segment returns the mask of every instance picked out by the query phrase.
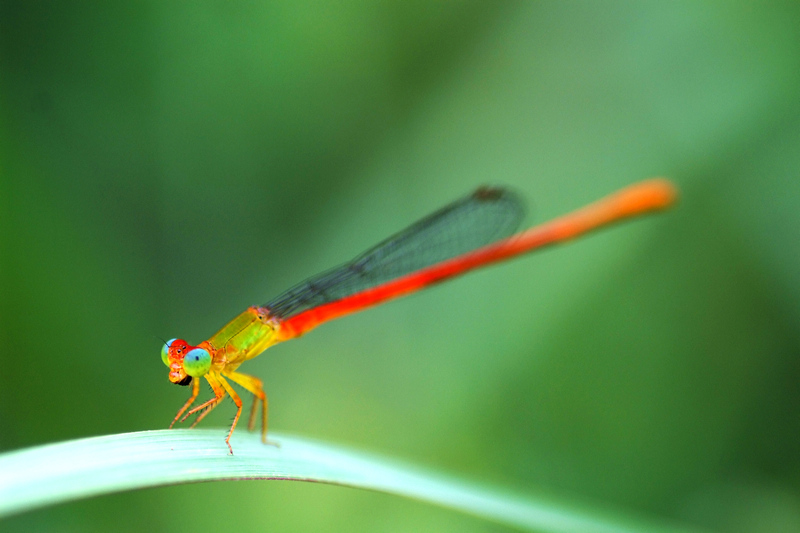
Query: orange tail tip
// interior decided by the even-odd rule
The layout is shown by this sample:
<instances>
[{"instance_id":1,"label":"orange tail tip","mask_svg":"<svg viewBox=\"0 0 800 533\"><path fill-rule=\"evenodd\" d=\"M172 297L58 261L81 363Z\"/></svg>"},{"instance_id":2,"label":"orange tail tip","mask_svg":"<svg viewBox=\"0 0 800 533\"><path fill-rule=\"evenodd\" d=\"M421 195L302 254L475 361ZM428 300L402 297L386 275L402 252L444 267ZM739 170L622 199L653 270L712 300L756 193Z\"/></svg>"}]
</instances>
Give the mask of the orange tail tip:
<instances>
[{"instance_id":1,"label":"orange tail tip","mask_svg":"<svg viewBox=\"0 0 800 533\"><path fill-rule=\"evenodd\" d=\"M637 213L652 210L666 209L676 203L678 196L678 191L676 186L669 180L665 178L652 178L632 185L619 191L616 195L621 203L627 206L630 213Z\"/></svg>"}]
</instances>

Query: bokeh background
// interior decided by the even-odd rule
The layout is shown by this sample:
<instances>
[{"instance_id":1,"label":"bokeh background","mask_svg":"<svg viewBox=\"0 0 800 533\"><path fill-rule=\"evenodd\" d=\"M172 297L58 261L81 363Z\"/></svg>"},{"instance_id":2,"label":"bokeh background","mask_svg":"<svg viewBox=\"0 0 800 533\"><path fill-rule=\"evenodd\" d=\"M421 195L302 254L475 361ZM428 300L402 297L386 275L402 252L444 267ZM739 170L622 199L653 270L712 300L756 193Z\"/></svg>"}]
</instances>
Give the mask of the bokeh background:
<instances>
[{"instance_id":1,"label":"bokeh background","mask_svg":"<svg viewBox=\"0 0 800 533\"><path fill-rule=\"evenodd\" d=\"M380 2L313 4L249 2L38 2L2 0L0 7L0 451L86 436L166 427L188 392L169 384L159 353L162 338L204 339L248 305L261 303L303 278L343 261L423 215L483 184L507 184L531 201L527 225L558 215L644 177L669 175L683 190L679 208L463 278L406 299L328 324L301 339L274 348L242 369L266 380L272 428L399 457L473 479L721 531L800 532L800 3L476 2ZM146 490L52 507L5 520L2 531L506 531L503 527L409 500L345 488L286 482L227 482ZM235 410L229 401L203 423L220 429L220 443Z\"/></svg>"}]
</instances>

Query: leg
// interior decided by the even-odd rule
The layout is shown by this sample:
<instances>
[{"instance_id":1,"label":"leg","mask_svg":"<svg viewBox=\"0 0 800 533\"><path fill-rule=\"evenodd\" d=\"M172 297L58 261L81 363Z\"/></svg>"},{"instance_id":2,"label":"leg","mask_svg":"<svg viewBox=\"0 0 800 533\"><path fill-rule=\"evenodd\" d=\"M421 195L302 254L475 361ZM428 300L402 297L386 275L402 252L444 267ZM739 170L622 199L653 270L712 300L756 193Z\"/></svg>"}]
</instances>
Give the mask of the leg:
<instances>
[{"instance_id":1,"label":"leg","mask_svg":"<svg viewBox=\"0 0 800 533\"><path fill-rule=\"evenodd\" d=\"M206 380L208 381L215 395L215 397L192 409L181 419L181 423L194 413L199 411L203 411L192 424L191 428L195 427L207 414L221 402L225 395L225 390L220 385L216 378L210 373L205 375Z\"/></svg>"},{"instance_id":2,"label":"leg","mask_svg":"<svg viewBox=\"0 0 800 533\"><path fill-rule=\"evenodd\" d=\"M178 412L169 427L170 430L185 411L193 404L197 397L199 393L199 380L195 379L193 383L192 391L191 395L189 399Z\"/></svg>"},{"instance_id":3,"label":"leg","mask_svg":"<svg viewBox=\"0 0 800 533\"><path fill-rule=\"evenodd\" d=\"M252 376L231 371L224 373L224 375L250 392L254 395L254 403L249 420L248 430L254 429L255 417L259 399L262 405L262 442L267 443L268 400L263 390L263 385L261 380Z\"/></svg>"},{"instance_id":4,"label":"leg","mask_svg":"<svg viewBox=\"0 0 800 533\"><path fill-rule=\"evenodd\" d=\"M231 371L229 372L224 372L223 375L243 387L254 395L254 400L253 409L249 418L248 430L254 429L255 417L259 400L261 400L263 406L262 415L262 430L265 438L266 420L266 396L263 390L263 383L257 378L236 372Z\"/></svg>"},{"instance_id":5,"label":"leg","mask_svg":"<svg viewBox=\"0 0 800 533\"><path fill-rule=\"evenodd\" d=\"M253 431L255 424L255 416L257 412L258 408L259 397L254 395L253 402L248 422L248 431Z\"/></svg>"},{"instance_id":6,"label":"leg","mask_svg":"<svg viewBox=\"0 0 800 533\"><path fill-rule=\"evenodd\" d=\"M225 440L225 441L229 448L230 454L233 455L232 448L229 441L236 426L243 409L243 405L241 399L228 382L221 375L217 378L224 389L231 397L237 408L237 412L235 416L229 432Z\"/></svg>"}]
</instances>

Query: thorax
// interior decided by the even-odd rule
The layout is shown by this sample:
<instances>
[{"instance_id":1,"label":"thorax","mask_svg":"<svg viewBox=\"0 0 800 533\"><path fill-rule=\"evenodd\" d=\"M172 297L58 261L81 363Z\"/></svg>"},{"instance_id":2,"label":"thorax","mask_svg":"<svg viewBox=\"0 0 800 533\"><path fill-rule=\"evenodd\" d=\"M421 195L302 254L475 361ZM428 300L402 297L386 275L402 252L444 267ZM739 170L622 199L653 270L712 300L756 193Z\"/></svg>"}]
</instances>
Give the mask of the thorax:
<instances>
[{"instance_id":1,"label":"thorax","mask_svg":"<svg viewBox=\"0 0 800 533\"><path fill-rule=\"evenodd\" d=\"M276 333L280 326L280 322L269 318L264 309L252 306L232 320L208 340L199 345L212 353L213 366L221 370L225 368L235 367L247 360L257 356L267 348L277 342Z\"/></svg>"}]
</instances>

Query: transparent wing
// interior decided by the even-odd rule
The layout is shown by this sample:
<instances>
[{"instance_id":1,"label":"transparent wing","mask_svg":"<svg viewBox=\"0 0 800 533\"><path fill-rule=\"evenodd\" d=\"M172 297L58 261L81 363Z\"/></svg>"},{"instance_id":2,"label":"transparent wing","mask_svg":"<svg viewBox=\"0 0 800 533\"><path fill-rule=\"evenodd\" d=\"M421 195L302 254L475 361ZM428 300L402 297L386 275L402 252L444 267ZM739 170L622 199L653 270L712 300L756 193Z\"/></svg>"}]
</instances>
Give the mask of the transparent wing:
<instances>
[{"instance_id":1,"label":"transparent wing","mask_svg":"<svg viewBox=\"0 0 800 533\"><path fill-rule=\"evenodd\" d=\"M310 278L291 288L264 305L272 316L285 319L312 308L344 298L468 252L510 235L517 229L524 215L524 206L517 196L505 189L482 187L469 196L459 200L433 213L373 247L349 262Z\"/></svg>"}]
</instances>

